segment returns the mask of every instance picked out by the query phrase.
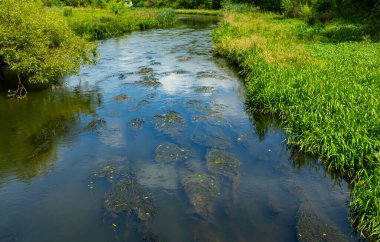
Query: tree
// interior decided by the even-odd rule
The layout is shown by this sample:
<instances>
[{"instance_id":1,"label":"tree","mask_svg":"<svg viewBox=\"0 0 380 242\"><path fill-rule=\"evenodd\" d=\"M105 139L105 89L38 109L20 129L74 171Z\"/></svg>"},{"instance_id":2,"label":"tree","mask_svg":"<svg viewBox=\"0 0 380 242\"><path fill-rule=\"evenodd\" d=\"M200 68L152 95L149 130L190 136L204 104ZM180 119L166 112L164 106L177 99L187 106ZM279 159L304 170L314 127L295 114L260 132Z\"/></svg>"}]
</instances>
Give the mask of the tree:
<instances>
[{"instance_id":1,"label":"tree","mask_svg":"<svg viewBox=\"0 0 380 242\"><path fill-rule=\"evenodd\" d=\"M95 45L88 42L74 34L61 14L55 11L50 10L44 7L41 0L0 0L0 61L18 74L27 78L27 82L31 84L51 83L56 81L58 77L77 72L82 64L94 62L95 52Z\"/></svg>"}]
</instances>

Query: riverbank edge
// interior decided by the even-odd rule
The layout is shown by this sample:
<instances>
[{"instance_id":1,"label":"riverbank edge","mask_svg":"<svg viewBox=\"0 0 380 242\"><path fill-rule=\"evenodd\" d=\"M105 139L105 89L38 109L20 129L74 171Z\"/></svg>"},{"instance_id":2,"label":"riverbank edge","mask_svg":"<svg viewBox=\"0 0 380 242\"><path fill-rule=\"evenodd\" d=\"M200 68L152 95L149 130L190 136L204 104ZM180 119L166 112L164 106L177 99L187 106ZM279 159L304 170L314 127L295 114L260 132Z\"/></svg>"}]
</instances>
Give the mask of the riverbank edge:
<instances>
[{"instance_id":1,"label":"riverbank edge","mask_svg":"<svg viewBox=\"0 0 380 242\"><path fill-rule=\"evenodd\" d=\"M123 12L119 14L115 14L106 9L86 8L82 7L80 8L70 8L70 11L64 8L60 8L54 11L62 11L66 18L72 30L78 35L89 40L100 40L118 36L138 30L145 30L155 28L166 28L174 25L176 21L176 14L174 9L166 8L159 9L149 8L139 8L127 9Z\"/></svg>"},{"instance_id":2,"label":"riverbank edge","mask_svg":"<svg viewBox=\"0 0 380 242\"><path fill-rule=\"evenodd\" d=\"M294 30L293 24L298 20L288 20L279 15L268 13L256 13L250 15L242 13L226 13L220 26L212 32L215 52L224 57L239 69L241 74L244 78L247 89L247 104L250 109L280 117L283 121L282 126L289 135L288 144L296 146L305 151L320 157L326 169L336 172L350 183L352 190L350 205L350 217L353 225L363 236L368 238L372 241L380 241L380 198L379 135L367 135L362 139L369 138L368 144L373 142L372 146L356 150L354 142L344 147L335 139L327 140L329 136L323 133L322 121L319 126L304 127L311 120L303 120L311 117L304 112L318 112L313 105L306 106L300 109L296 107L297 103L310 99L312 103L315 96L308 94L302 83L294 82L283 91L274 90L283 88L287 77L300 78L305 82L313 78L318 78L316 74L321 74L329 63L315 58L316 54L308 54L308 45L320 42L314 38L300 41L290 32ZM362 110L365 117L373 111L378 111L378 103L369 106L369 110ZM278 50L277 42L288 38L284 48L292 51ZM319 70L312 73L308 77L304 72L308 65ZM343 122L343 129L350 129L350 120L338 119L337 122ZM344 93L350 88L350 82L343 88L334 90ZM331 48L336 52L340 46L335 43L323 43L323 45L336 45ZM316 128L322 129L322 135L314 137ZM330 105L334 106L333 99L324 103L326 107ZM347 150L364 153L351 155ZM368 124L363 132L371 132ZM289 24L289 34L284 32ZM275 43L268 43L268 39L272 39ZM305 27L299 20L299 26ZM377 116L371 120L376 121ZM252 29L249 24L254 25Z\"/></svg>"},{"instance_id":3,"label":"riverbank edge","mask_svg":"<svg viewBox=\"0 0 380 242\"><path fill-rule=\"evenodd\" d=\"M198 15L215 16L222 16L222 11L220 10L216 10L198 9L175 9L176 14L189 15Z\"/></svg>"}]
</instances>

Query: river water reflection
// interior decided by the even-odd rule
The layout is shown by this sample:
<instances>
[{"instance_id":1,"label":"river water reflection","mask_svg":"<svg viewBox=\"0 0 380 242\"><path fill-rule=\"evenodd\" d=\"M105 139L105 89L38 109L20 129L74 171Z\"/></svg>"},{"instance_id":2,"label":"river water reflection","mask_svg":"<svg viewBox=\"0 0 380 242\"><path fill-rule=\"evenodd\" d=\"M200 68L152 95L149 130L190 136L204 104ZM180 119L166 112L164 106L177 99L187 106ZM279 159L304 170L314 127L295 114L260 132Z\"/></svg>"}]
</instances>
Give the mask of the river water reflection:
<instances>
[{"instance_id":1,"label":"river water reflection","mask_svg":"<svg viewBox=\"0 0 380 242\"><path fill-rule=\"evenodd\" d=\"M66 77L64 88L32 94L25 100L10 100L0 97L0 241L279 241L355 241L347 215L349 192L347 184L343 181L332 178L315 159L297 153L285 144L286 136L272 119L247 113L244 103L244 89L240 80L222 59L213 56L210 32L217 26L218 19L213 17L182 17L177 28L145 31L102 41L99 47L100 59L96 66L84 66L79 76Z\"/></svg>"}]
</instances>

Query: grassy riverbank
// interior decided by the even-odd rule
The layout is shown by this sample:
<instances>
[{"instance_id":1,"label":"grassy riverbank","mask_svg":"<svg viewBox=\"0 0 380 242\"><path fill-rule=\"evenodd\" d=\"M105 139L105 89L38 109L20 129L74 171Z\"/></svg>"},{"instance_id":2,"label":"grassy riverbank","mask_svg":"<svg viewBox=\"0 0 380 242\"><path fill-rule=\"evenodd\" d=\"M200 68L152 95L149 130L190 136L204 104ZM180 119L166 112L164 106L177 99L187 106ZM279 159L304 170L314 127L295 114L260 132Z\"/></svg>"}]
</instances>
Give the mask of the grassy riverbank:
<instances>
[{"instance_id":1,"label":"grassy riverbank","mask_svg":"<svg viewBox=\"0 0 380 242\"><path fill-rule=\"evenodd\" d=\"M378 239L380 234L380 98L380 43L374 42L379 39L379 34L372 30L367 32L367 26L337 21L326 25L317 24L312 26L298 20L285 19L278 15L253 11L248 13L226 13L224 22L213 34L216 51L238 66L246 80L248 105L254 110L278 116L284 121L283 125L289 134L289 143L297 146L302 150L321 156L327 169L337 171L353 185L352 197L350 207L353 223L358 230L366 231L367 235Z\"/></svg>"},{"instance_id":2,"label":"grassy riverbank","mask_svg":"<svg viewBox=\"0 0 380 242\"><path fill-rule=\"evenodd\" d=\"M165 27L173 25L176 19L176 15L173 9L128 9L119 14L115 14L106 9L82 8L66 8L63 10L67 18L70 26L77 34L90 40L101 39L124 34L136 30L142 30L159 27Z\"/></svg>"},{"instance_id":3,"label":"grassy riverbank","mask_svg":"<svg viewBox=\"0 0 380 242\"><path fill-rule=\"evenodd\" d=\"M174 11L178 14L196 15L205 15L216 16L221 15L222 12L219 10L201 9L177 9Z\"/></svg>"}]
</instances>

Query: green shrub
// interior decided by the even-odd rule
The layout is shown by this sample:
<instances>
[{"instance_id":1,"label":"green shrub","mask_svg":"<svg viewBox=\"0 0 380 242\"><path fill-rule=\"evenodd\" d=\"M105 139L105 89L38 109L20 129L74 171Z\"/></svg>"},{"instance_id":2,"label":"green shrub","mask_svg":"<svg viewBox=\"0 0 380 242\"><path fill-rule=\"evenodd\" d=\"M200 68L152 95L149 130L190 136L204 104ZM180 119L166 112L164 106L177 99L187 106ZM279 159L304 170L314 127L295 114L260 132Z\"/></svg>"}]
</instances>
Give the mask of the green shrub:
<instances>
[{"instance_id":1,"label":"green shrub","mask_svg":"<svg viewBox=\"0 0 380 242\"><path fill-rule=\"evenodd\" d=\"M68 17L67 18L71 27L77 34L90 40L106 38L119 35L130 32L134 30L145 29L156 27L163 27L171 25L175 22L175 12L171 9L129 9L122 14L117 15L109 12L110 11L103 9L81 8L79 9L75 9L73 15Z\"/></svg>"},{"instance_id":2,"label":"green shrub","mask_svg":"<svg viewBox=\"0 0 380 242\"><path fill-rule=\"evenodd\" d=\"M63 14L65 17L70 16L73 14L73 8L68 6L65 6L63 9Z\"/></svg>"},{"instance_id":3,"label":"green shrub","mask_svg":"<svg viewBox=\"0 0 380 242\"><path fill-rule=\"evenodd\" d=\"M241 13L252 11L254 9L253 6L247 3L234 3L229 0L226 0L221 3L223 4L221 4L224 11L234 12Z\"/></svg>"},{"instance_id":4,"label":"green shrub","mask_svg":"<svg viewBox=\"0 0 380 242\"><path fill-rule=\"evenodd\" d=\"M297 17L300 15L301 9L301 5L298 0L282 0L281 3L282 9L285 16L290 17Z\"/></svg>"},{"instance_id":5,"label":"green shrub","mask_svg":"<svg viewBox=\"0 0 380 242\"><path fill-rule=\"evenodd\" d=\"M80 67L83 63L90 63L94 56L95 46L75 35L71 30L61 13L47 10L39 0L2 0L0 3L0 56L4 63L8 65L10 69L28 77L28 83L50 83L56 81L57 77L78 71Z\"/></svg>"},{"instance_id":6,"label":"green shrub","mask_svg":"<svg viewBox=\"0 0 380 242\"><path fill-rule=\"evenodd\" d=\"M164 26L169 25L174 23L176 17L176 13L175 13L174 9L170 8L162 8L164 9L160 9L157 15L157 19L159 23L159 25Z\"/></svg>"},{"instance_id":7,"label":"green shrub","mask_svg":"<svg viewBox=\"0 0 380 242\"><path fill-rule=\"evenodd\" d=\"M42 0L45 6L51 7L54 6L61 6L62 4L61 0Z\"/></svg>"},{"instance_id":8,"label":"green shrub","mask_svg":"<svg viewBox=\"0 0 380 242\"><path fill-rule=\"evenodd\" d=\"M302 5L301 4L300 12L299 14L302 19L309 22L310 22L312 18L313 20L313 11L312 7L308 4L307 3Z\"/></svg>"},{"instance_id":9,"label":"green shrub","mask_svg":"<svg viewBox=\"0 0 380 242\"><path fill-rule=\"evenodd\" d=\"M111 10L114 14L120 15L124 13L126 9L124 5L124 1L123 0L119 1L121 0L112 0L107 4L107 8Z\"/></svg>"}]
</instances>

